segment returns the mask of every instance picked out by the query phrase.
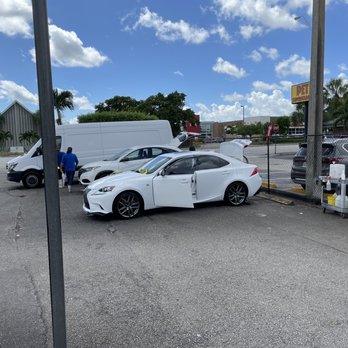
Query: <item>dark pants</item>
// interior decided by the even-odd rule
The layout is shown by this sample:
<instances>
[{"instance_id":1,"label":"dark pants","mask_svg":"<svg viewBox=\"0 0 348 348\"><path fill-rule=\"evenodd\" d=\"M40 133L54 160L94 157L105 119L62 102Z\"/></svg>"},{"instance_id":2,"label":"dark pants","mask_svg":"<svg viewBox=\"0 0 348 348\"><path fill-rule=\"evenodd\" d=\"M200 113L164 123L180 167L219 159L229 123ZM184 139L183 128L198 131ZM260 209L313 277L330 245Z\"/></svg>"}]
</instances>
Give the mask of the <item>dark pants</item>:
<instances>
[{"instance_id":1,"label":"dark pants","mask_svg":"<svg viewBox=\"0 0 348 348\"><path fill-rule=\"evenodd\" d=\"M75 172L73 171L67 171L65 172L68 184L68 185L72 185L73 184L73 180Z\"/></svg>"},{"instance_id":2,"label":"dark pants","mask_svg":"<svg viewBox=\"0 0 348 348\"><path fill-rule=\"evenodd\" d=\"M60 169L58 169L58 178L59 180L62 179L62 173Z\"/></svg>"}]
</instances>

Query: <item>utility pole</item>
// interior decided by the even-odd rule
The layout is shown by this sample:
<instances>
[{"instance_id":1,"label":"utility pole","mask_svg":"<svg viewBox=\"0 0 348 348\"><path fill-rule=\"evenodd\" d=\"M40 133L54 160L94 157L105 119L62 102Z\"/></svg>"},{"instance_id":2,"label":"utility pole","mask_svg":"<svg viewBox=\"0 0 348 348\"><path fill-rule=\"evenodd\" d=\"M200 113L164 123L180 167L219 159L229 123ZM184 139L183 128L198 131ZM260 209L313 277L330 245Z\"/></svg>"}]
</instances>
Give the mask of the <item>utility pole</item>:
<instances>
[{"instance_id":1,"label":"utility pole","mask_svg":"<svg viewBox=\"0 0 348 348\"><path fill-rule=\"evenodd\" d=\"M245 105L241 105L243 118L242 117L243 123L244 125L244 113Z\"/></svg>"},{"instance_id":2,"label":"utility pole","mask_svg":"<svg viewBox=\"0 0 348 348\"><path fill-rule=\"evenodd\" d=\"M53 98L49 41L47 10L46 0L32 0L35 44L37 73L41 127L45 191L46 218L47 230L50 282L53 340L53 348L66 348L66 342L65 303L64 286L63 263L61 225L60 204L58 184L57 161L56 143L54 117Z\"/></svg>"},{"instance_id":3,"label":"utility pole","mask_svg":"<svg viewBox=\"0 0 348 348\"><path fill-rule=\"evenodd\" d=\"M322 160L322 134L323 112L323 88L324 54L325 14L325 0L313 0L312 38L311 49L310 84L310 93L308 119L308 123L306 167L306 196L315 200L320 198L320 186L318 182L318 178L321 174Z\"/></svg>"}]
</instances>

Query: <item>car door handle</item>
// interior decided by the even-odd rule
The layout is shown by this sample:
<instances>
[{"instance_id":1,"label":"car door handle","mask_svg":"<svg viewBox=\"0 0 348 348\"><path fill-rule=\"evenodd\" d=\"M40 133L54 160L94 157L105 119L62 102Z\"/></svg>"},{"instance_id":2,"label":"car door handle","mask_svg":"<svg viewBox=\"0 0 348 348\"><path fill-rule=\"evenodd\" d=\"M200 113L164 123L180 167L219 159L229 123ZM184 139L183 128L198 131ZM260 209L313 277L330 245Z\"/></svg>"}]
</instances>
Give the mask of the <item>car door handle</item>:
<instances>
[{"instance_id":1,"label":"car door handle","mask_svg":"<svg viewBox=\"0 0 348 348\"><path fill-rule=\"evenodd\" d=\"M228 175L231 173L228 171L224 171L223 170L222 175Z\"/></svg>"},{"instance_id":2,"label":"car door handle","mask_svg":"<svg viewBox=\"0 0 348 348\"><path fill-rule=\"evenodd\" d=\"M183 179L178 182L182 183L186 183L190 182L186 179Z\"/></svg>"}]
</instances>

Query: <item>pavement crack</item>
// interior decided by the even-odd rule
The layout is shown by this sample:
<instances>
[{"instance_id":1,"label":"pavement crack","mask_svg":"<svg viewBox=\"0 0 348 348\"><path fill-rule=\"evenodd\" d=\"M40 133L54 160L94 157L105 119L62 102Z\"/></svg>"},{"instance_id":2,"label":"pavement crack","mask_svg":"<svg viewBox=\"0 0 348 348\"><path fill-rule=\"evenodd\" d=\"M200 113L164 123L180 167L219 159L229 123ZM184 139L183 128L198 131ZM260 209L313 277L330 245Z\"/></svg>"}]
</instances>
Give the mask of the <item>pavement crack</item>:
<instances>
[{"instance_id":1,"label":"pavement crack","mask_svg":"<svg viewBox=\"0 0 348 348\"><path fill-rule=\"evenodd\" d=\"M32 289L35 300L38 306L39 316L40 319L43 324L44 330L44 334L43 332L44 338L45 346L49 347L48 343L49 331L49 325L45 318L44 313L44 306L40 298L39 290L38 289L36 285L34 277L29 268L30 267L24 266L25 271L28 276Z\"/></svg>"}]
</instances>

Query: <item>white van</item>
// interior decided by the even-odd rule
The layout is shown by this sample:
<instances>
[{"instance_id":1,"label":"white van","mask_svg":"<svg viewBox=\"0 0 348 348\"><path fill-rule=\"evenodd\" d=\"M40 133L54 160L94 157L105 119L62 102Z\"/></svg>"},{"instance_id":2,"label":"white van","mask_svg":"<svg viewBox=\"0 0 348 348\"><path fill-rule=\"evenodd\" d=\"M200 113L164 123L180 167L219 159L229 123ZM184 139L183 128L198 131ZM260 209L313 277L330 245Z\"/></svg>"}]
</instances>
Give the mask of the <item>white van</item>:
<instances>
[{"instance_id":1,"label":"white van","mask_svg":"<svg viewBox=\"0 0 348 348\"><path fill-rule=\"evenodd\" d=\"M56 126L56 138L57 148L65 152L70 145L79 160L79 167L89 162L102 160L111 156L117 150L137 145L149 145L154 144L173 145L178 146L184 137L181 134L181 141L174 139L169 121L165 120L156 120L152 121L130 121L112 122L86 123L70 125ZM7 170L7 178L9 181L22 182L25 187L30 188L38 187L42 183L43 177L43 163L41 143L41 139L25 154L9 161L6 166Z\"/></svg>"}]
</instances>

